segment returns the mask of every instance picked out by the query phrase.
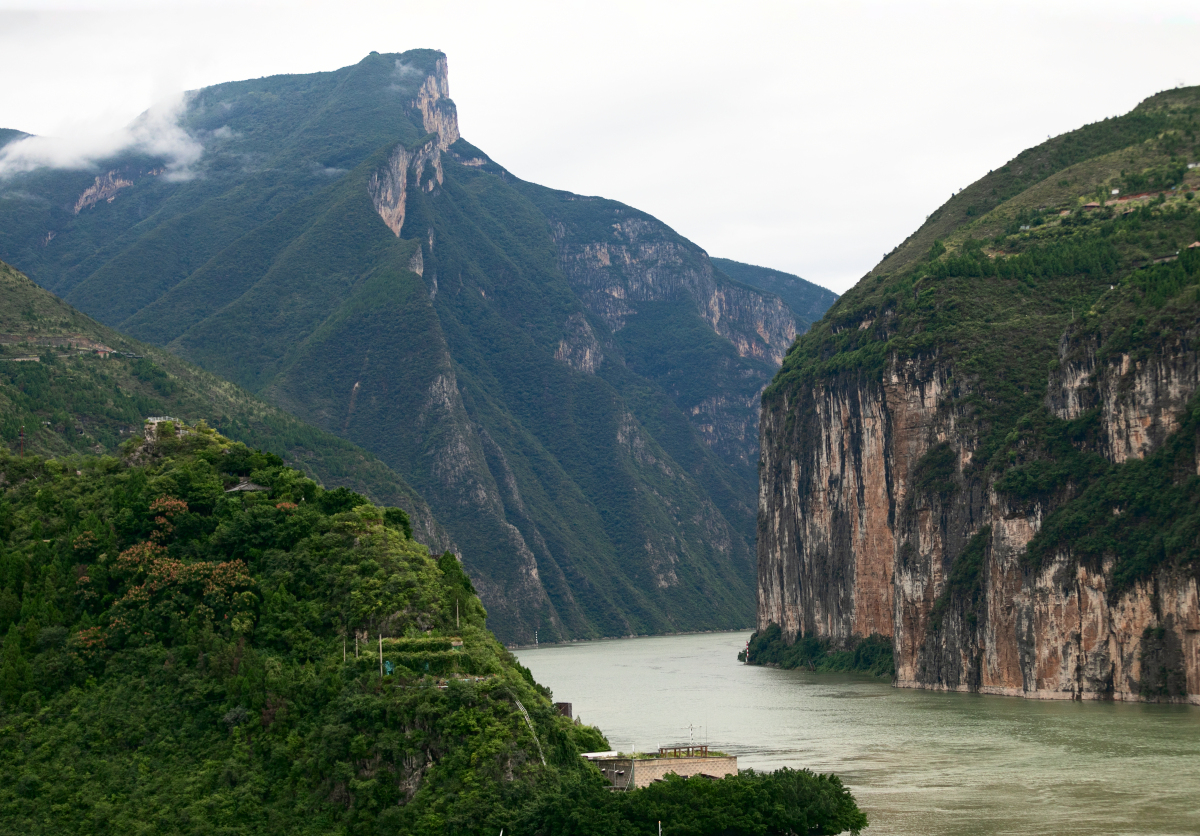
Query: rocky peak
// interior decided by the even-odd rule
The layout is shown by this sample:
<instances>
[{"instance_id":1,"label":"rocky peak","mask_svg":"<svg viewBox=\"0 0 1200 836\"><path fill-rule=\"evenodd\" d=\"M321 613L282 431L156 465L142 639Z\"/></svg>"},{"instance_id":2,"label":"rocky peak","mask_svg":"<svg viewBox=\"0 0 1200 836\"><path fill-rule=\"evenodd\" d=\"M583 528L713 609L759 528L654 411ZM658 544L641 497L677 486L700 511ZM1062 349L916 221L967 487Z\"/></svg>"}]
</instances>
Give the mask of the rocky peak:
<instances>
[{"instance_id":1,"label":"rocky peak","mask_svg":"<svg viewBox=\"0 0 1200 836\"><path fill-rule=\"evenodd\" d=\"M436 61L434 71L426 76L410 105L421 114L423 127L429 133L436 133L438 137L438 148L444 151L459 138L456 107L449 97L448 72L448 64L445 56L440 56Z\"/></svg>"},{"instance_id":2,"label":"rocky peak","mask_svg":"<svg viewBox=\"0 0 1200 836\"><path fill-rule=\"evenodd\" d=\"M384 165L373 174L368 182L368 190L377 213L392 232L399 238L405 217L408 181L411 170L417 188L430 192L445 181L440 154L459 138L456 108L448 96L448 64L444 55L439 55L431 72L426 74L410 104L414 116L419 114L424 130L429 134L437 134L436 141L431 138L415 148L407 148L400 144L393 149ZM407 67L401 60L397 59L397 70Z\"/></svg>"}]
</instances>

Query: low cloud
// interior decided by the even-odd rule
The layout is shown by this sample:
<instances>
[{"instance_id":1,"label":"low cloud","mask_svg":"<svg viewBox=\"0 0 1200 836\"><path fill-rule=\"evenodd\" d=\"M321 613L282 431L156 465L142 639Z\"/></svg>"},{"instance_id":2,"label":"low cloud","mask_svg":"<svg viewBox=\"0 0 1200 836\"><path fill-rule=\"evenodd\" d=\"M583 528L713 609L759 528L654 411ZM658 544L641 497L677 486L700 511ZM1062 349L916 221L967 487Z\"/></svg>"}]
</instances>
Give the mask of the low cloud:
<instances>
[{"instance_id":1,"label":"low cloud","mask_svg":"<svg viewBox=\"0 0 1200 836\"><path fill-rule=\"evenodd\" d=\"M424 79L424 72L413 66L396 59L391 76L393 81L388 88L394 92L409 92Z\"/></svg>"},{"instance_id":2,"label":"low cloud","mask_svg":"<svg viewBox=\"0 0 1200 836\"><path fill-rule=\"evenodd\" d=\"M171 99L152 106L126 127L112 133L97 135L80 134L64 137L31 136L9 143L0 149L0 178L45 167L52 168L89 170L96 168L99 162L121 153L136 152L163 159L166 166L165 178L177 180L190 179L194 174L191 167L201 158L203 145L179 126L179 118L186 106L186 95L180 94Z\"/></svg>"}]
</instances>

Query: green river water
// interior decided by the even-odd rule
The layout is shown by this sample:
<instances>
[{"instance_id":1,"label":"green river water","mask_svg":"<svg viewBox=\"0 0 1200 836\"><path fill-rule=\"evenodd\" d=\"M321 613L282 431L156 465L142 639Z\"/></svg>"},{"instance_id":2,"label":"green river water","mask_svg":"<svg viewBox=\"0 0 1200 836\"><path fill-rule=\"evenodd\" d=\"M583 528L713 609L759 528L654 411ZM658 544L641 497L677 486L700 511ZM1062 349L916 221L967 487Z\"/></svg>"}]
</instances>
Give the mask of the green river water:
<instances>
[{"instance_id":1,"label":"green river water","mask_svg":"<svg viewBox=\"0 0 1200 836\"><path fill-rule=\"evenodd\" d=\"M866 834L1081 834L1200 834L1200 708L1191 706L1046 701L898 689L869 677L787 671L742 665L735 658L750 634L742 632L588 642L521 650L516 655L559 700L573 703L575 714L604 730L613 748L646 750L694 739L738 756L740 768L802 767L840 774L872 821Z\"/></svg>"}]
</instances>

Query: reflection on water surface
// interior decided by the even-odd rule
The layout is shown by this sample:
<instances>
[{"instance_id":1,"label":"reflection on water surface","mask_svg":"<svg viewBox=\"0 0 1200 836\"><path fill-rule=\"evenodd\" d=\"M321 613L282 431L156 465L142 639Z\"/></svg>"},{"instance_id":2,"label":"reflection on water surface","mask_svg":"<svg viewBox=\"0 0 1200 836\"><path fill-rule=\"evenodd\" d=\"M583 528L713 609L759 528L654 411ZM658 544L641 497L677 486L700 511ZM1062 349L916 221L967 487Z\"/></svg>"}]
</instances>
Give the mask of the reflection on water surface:
<instances>
[{"instance_id":1,"label":"reflection on water surface","mask_svg":"<svg viewBox=\"0 0 1200 836\"><path fill-rule=\"evenodd\" d=\"M1200 834L1200 707L1063 701L1057 702L896 689L872 678L748 667L735 661L747 638L746 632L583 643L516 652L522 663L562 701L573 702L576 715L604 730L614 747L646 749L695 739L738 756L741 768L804 767L841 774L872 821L868 834L1106 834Z\"/></svg>"}]
</instances>

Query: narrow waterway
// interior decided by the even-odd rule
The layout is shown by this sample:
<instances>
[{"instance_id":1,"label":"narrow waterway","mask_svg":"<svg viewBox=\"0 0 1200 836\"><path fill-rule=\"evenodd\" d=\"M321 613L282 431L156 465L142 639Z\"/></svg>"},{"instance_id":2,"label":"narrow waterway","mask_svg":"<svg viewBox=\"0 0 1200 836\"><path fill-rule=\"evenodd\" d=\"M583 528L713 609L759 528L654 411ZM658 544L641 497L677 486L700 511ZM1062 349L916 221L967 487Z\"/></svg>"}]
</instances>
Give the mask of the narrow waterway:
<instances>
[{"instance_id":1,"label":"narrow waterway","mask_svg":"<svg viewBox=\"0 0 1200 836\"><path fill-rule=\"evenodd\" d=\"M735 661L749 634L740 632L581 643L520 650L516 655L560 701L571 702L578 717L603 729L614 749L654 750L660 745L695 740L739 756L740 768L805 767L842 776L871 820L868 834L1023 834L1157 834L1200 834L1200 708L1187 706L1045 701L895 689L885 682L862 676L819 674L746 666Z\"/></svg>"}]
</instances>

